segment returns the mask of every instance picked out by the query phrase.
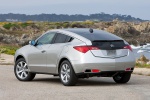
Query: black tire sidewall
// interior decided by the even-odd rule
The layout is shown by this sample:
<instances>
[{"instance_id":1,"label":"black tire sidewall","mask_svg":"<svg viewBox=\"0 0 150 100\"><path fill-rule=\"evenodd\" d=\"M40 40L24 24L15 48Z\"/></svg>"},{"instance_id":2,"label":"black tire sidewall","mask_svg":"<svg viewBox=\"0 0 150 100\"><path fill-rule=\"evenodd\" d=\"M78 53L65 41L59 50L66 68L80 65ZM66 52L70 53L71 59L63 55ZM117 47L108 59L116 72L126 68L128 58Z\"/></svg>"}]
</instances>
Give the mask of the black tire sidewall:
<instances>
[{"instance_id":1,"label":"black tire sidewall","mask_svg":"<svg viewBox=\"0 0 150 100\"><path fill-rule=\"evenodd\" d=\"M118 78L117 80L115 75L113 78L116 83L126 83L130 80L131 74L132 73L122 73L122 75L121 79L118 80Z\"/></svg>"}]
</instances>

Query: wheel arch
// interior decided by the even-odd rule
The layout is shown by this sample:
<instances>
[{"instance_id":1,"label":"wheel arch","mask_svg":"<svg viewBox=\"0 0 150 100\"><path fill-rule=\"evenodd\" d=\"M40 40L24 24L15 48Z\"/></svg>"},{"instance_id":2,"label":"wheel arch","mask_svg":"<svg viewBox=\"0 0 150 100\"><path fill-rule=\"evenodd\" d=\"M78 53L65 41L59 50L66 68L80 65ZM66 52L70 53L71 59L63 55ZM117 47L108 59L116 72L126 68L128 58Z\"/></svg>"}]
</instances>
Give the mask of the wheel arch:
<instances>
[{"instance_id":1,"label":"wheel arch","mask_svg":"<svg viewBox=\"0 0 150 100\"><path fill-rule=\"evenodd\" d=\"M15 60L15 63L18 59L23 58L26 60L24 56L22 55L18 55Z\"/></svg>"},{"instance_id":2,"label":"wheel arch","mask_svg":"<svg viewBox=\"0 0 150 100\"><path fill-rule=\"evenodd\" d=\"M58 75L59 73L60 66L63 61L68 60L70 63L72 65L71 61L66 57L64 57L60 59L58 63L58 67L57 71ZM74 71L74 68L72 66L73 69Z\"/></svg>"}]
</instances>

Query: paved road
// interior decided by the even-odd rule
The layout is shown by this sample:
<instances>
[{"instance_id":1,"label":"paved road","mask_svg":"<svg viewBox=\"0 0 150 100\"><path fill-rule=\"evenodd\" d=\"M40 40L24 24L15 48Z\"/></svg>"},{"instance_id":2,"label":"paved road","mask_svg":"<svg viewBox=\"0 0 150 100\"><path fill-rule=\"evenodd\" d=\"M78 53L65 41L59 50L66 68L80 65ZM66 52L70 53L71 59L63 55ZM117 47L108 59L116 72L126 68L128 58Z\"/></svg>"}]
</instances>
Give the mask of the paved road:
<instances>
[{"instance_id":1,"label":"paved road","mask_svg":"<svg viewBox=\"0 0 150 100\"><path fill-rule=\"evenodd\" d=\"M29 82L21 82L16 79L13 73L13 66L5 66L0 65L0 100L150 100L150 76L148 76L132 75L132 77L129 83L123 85L117 84L111 79L113 78L100 78L80 79L77 85L77 86L70 87L66 87L61 84L59 79L58 77L54 77L50 75L37 75L33 81Z\"/></svg>"}]
</instances>

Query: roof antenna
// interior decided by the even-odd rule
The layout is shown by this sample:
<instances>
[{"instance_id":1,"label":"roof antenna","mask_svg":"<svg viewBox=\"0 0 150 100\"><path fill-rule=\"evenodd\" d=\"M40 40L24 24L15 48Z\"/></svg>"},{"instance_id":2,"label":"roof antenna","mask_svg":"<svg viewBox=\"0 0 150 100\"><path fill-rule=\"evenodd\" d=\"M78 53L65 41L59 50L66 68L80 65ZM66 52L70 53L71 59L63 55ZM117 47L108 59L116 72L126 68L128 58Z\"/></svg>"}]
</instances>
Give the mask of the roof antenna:
<instances>
[{"instance_id":1,"label":"roof antenna","mask_svg":"<svg viewBox=\"0 0 150 100\"><path fill-rule=\"evenodd\" d=\"M89 29L90 33L93 33L93 29L91 28Z\"/></svg>"}]
</instances>

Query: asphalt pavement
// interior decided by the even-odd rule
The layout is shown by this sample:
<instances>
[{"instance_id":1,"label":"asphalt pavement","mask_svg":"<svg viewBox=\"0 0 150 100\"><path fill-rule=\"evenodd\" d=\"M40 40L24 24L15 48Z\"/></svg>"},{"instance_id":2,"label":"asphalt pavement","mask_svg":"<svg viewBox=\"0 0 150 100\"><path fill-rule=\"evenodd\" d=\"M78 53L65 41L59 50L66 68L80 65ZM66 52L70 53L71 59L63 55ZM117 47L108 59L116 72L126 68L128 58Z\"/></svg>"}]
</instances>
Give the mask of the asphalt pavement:
<instances>
[{"instance_id":1,"label":"asphalt pavement","mask_svg":"<svg viewBox=\"0 0 150 100\"><path fill-rule=\"evenodd\" d=\"M86 79L81 79L79 80L77 85L76 86L68 87L62 85L59 79L59 77L55 77L51 75L40 75L42 74L36 75L36 76L34 80L29 82L21 82L17 80L14 74L12 65L0 65L0 100L150 100L150 76L134 75L132 75L131 80L126 84L116 84L113 80L112 78L92 77L94 78Z\"/></svg>"}]
</instances>

